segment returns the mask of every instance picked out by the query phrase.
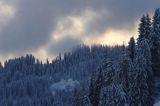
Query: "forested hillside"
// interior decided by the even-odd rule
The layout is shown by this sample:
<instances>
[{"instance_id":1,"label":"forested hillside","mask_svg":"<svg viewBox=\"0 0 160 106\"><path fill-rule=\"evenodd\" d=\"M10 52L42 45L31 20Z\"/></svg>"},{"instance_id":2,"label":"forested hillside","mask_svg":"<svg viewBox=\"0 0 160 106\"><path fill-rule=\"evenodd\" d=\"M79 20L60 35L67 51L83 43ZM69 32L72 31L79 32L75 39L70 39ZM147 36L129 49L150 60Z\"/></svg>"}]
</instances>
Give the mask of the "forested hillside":
<instances>
[{"instance_id":1,"label":"forested hillside","mask_svg":"<svg viewBox=\"0 0 160 106\"><path fill-rule=\"evenodd\" d=\"M101 61L106 54L108 54L108 57L115 59L113 60L117 60L119 59L119 55L122 47L120 46L113 47L101 46L103 45L90 47L88 46L83 45L75 48L72 52L66 53L62 56L60 55L54 60L53 60L50 64L48 60L43 64L40 60L33 58L35 57L31 55L27 55L24 57L17 58L10 60L6 61L3 67L1 64L0 73L0 83L1 81L0 90L0 105L9 106L13 105L16 106L22 106L22 103L24 106L35 105L39 106L62 105L70 105L73 103L74 99L74 91L76 87L79 91L81 89L85 89L87 92L87 87L88 87L91 75L96 72L97 67L101 62ZM76 86L72 86L76 82L78 82ZM70 83L69 84L65 86L66 83Z\"/></svg>"},{"instance_id":2,"label":"forested hillside","mask_svg":"<svg viewBox=\"0 0 160 106\"><path fill-rule=\"evenodd\" d=\"M45 63L40 60L35 58L33 55L29 54L23 57L8 60L4 62L4 65L0 64L0 106L152 106L158 99L160 90L160 86L158 84L160 77L160 9L156 9L152 21L149 14L143 15L140 21L138 31L139 33L137 41L132 37L127 45L116 46L98 45L86 46L88 45L80 45L75 47L71 52L67 52L63 54L59 54L59 56L50 63L47 59Z\"/></svg>"}]
</instances>

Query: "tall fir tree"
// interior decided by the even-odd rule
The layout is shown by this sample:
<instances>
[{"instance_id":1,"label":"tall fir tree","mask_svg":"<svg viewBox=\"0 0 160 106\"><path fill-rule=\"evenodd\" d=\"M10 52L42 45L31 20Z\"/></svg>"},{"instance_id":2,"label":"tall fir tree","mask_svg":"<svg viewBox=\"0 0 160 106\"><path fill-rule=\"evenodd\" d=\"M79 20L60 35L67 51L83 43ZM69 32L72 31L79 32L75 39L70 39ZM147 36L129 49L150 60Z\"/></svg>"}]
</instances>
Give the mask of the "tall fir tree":
<instances>
[{"instance_id":1,"label":"tall fir tree","mask_svg":"<svg viewBox=\"0 0 160 106\"><path fill-rule=\"evenodd\" d=\"M125 104L128 104L128 100L129 90L129 75L131 67L132 61L128 54L127 53L127 49L126 51L125 47L123 47L123 50L121 59L119 64L119 68L117 70L115 80L116 78L116 85L118 85L122 87L121 89L121 91L122 89L125 94Z\"/></svg>"},{"instance_id":2,"label":"tall fir tree","mask_svg":"<svg viewBox=\"0 0 160 106\"><path fill-rule=\"evenodd\" d=\"M134 37L131 37L129 43L127 50L128 53L127 53L131 60L133 61L135 56L135 41Z\"/></svg>"},{"instance_id":3,"label":"tall fir tree","mask_svg":"<svg viewBox=\"0 0 160 106\"><path fill-rule=\"evenodd\" d=\"M0 63L0 71L2 71L3 70L3 66L1 62Z\"/></svg>"},{"instance_id":4,"label":"tall fir tree","mask_svg":"<svg viewBox=\"0 0 160 106\"><path fill-rule=\"evenodd\" d=\"M153 23L152 27L153 25L152 31L151 38L149 42L150 42L151 53L152 59L152 68L155 76L160 76L160 9L156 9L153 19Z\"/></svg>"},{"instance_id":5,"label":"tall fir tree","mask_svg":"<svg viewBox=\"0 0 160 106\"><path fill-rule=\"evenodd\" d=\"M99 104L100 106L104 106L112 104L113 101L112 90L111 91L113 82L114 81L115 71L113 68L112 61L111 63L110 59L104 59L104 60L101 67L102 67L102 78L103 78L102 82L102 86L100 94L100 99Z\"/></svg>"},{"instance_id":6,"label":"tall fir tree","mask_svg":"<svg viewBox=\"0 0 160 106\"><path fill-rule=\"evenodd\" d=\"M152 106L153 104L153 95L154 85L153 74L151 66L151 58L150 49L148 43L149 42L145 39L142 39L142 40L138 42L136 50L135 65L135 71L133 75L133 82L130 87L130 105L132 106L133 105Z\"/></svg>"},{"instance_id":7,"label":"tall fir tree","mask_svg":"<svg viewBox=\"0 0 160 106\"><path fill-rule=\"evenodd\" d=\"M103 69L104 74L102 74L104 78L103 82L103 86L102 86L100 99L99 106L113 106L117 105L119 106L127 104L127 95L124 89L125 89L126 81L119 79L119 77L117 77L115 70L113 67L112 62L110 60L106 60L108 61L104 62ZM123 83L120 81L124 81ZM120 73L117 74L120 75ZM125 77L127 76L122 76ZM121 71L120 69L119 71Z\"/></svg>"},{"instance_id":8,"label":"tall fir tree","mask_svg":"<svg viewBox=\"0 0 160 106\"><path fill-rule=\"evenodd\" d=\"M103 80L102 73L102 67L100 67L102 66L98 67L98 74L97 78L94 79L93 75L90 82L89 91L89 98L92 105L93 106L98 106L100 99L100 94L102 87L102 78Z\"/></svg>"},{"instance_id":9,"label":"tall fir tree","mask_svg":"<svg viewBox=\"0 0 160 106\"><path fill-rule=\"evenodd\" d=\"M151 35L150 36L151 32L151 21L149 20L151 20L148 14L147 15L143 15L141 19L140 20L139 29L138 27L139 31L139 34L138 41L143 40L141 39L145 39L144 38L149 40Z\"/></svg>"},{"instance_id":10,"label":"tall fir tree","mask_svg":"<svg viewBox=\"0 0 160 106\"><path fill-rule=\"evenodd\" d=\"M151 38L151 34L152 26L151 19L148 13L146 16L146 29L145 27L146 33L146 37L145 38L149 41Z\"/></svg>"},{"instance_id":11,"label":"tall fir tree","mask_svg":"<svg viewBox=\"0 0 160 106\"><path fill-rule=\"evenodd\" d=\"M113 82L115 74L115 70L114 70L112 61L108 58L106 60L106 57L103 61L101 68L102 66L102 73L101 71L102 75L102 84L103 86L107 86L111 84Z\"/></svg>"},{"instance_id":12,"label":"tall fir tree","mask_svg":"<svg viewBox=\"0 0 160 106\"><path fill-rule=\"evenodd\" d=\"M82 97L80 93L76 88L74 91L74 97L73 106L83 106L83 102Z\"/></svg>"},{"instance_id":13,"label":"tall fir tree","mask_svg":"<svg viewBox=\"0 0 160 106\"><path fill-rule=\"evenodd\" d=\"M146 28L145 30L146 22L146 16L144 14L140 20L139 29L138 27L139 33L138 41L141 40L141 39L146 37Z\"/></svg>"}]
</instances>

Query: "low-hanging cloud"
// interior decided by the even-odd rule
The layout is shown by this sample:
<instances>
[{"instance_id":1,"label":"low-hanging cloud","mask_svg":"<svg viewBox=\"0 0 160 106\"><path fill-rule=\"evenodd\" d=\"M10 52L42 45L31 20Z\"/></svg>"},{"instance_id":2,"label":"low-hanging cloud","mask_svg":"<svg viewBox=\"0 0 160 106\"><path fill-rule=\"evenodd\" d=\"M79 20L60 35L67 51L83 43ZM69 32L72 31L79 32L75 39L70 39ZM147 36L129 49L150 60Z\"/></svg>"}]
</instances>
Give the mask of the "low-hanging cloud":
<instances>
[{"instance_id":1,"label":"low-hanging cloud","mask_svg":"<svg viewBox=\"0 0 160 106\"><path fill-rule=\"evenodd\" d=\"M47 49L47 50L50 54L57 55L58 53L62 53L63 54L65 52L71 51L71 50L75 45L79 45L83 43L80 39L70 38L72 37L68 37L64 38L57 42L53 42Z\"/></svg>"},{"instance_id":2,"label":"low-hanging cloud","mask_svg":"<svg viewBox=\"0 0 160 106\"><path fill-rule=\"evenodd\" d=\"M11 7L14 12L14 17L8 19L3 27L1 24L2 29L0 31L0 52L2 55L8 53L8 54L25 53L28 51L35 51L47 45L48 52L55 54L59 52L63 52L65 50L69 49L77 44L84 43L83 41L85 37L89 38L90 37L99 36L107 30L117 29L120 30L128 30L132 31L136 21L146 12L153 12L155 8L158 8L160 1L158 0L136 0L132 1L128 0L2 0L3 4L6 4ZM69 37L65 37L71 33L60 34L57 36L66 36L64 37L60 37L60 41L49 40L56 35L57 29L59 20L66 17L76 17L82 24L84 30L79 33L72 33ZM90 15L85 15L86 11L89 11ZM66 24L74 24L70 22ZM77 27L75 26L69 25L67 26ZM78 38L74 37L78 34ZM72 30L76 30L73 27ZM75 21L74 19L70 21ZM11 17L11 15L7 16ZM123 35L126 36L128 35Z\"/></svg>"}]
</instances>

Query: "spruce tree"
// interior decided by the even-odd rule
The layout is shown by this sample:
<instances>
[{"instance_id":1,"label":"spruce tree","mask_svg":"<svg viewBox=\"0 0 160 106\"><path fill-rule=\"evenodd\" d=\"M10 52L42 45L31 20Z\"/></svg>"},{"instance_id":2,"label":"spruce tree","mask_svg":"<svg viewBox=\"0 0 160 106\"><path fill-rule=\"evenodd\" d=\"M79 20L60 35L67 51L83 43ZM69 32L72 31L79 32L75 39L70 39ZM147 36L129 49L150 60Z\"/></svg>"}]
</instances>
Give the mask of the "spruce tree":
<instances>
[{"instance_id":1,"label":"spruce tree","mask_svg":"<svg viewBox=\"0 0 160 106\"><path fill-rule=\"evenodd\" d=\"M125 69L124 67L124 70L118 70L118 72L114 71L116 70L114 69L111 61L107 60L104 64L103 71L101 71L106 73L104 74L102 74L104 78L103 86L102 87L101 94L100 98L101 97L100 101L99 106L123 106L127 104L127 94L125 90L127 85L125 80L127 79L124 78L124 81L123 78L119 78L121 77L125 77L127 78L127 76L125 76L125 72L124 74L123 72L127 71ZM124 75L122 75L121 72L123 73ZM125 50L124 47L123 50Z\"/></svg>"},{"instance_id":2,"label":"spruce tree","mask_svg":"<svg viewBox=\"0 0 160 106\"><path fill-rule=\"evenodd\" d=\"M125 102L128 103L128 99L129 87L129 75L131 67L131 63L132 63L130 58L129 57L125 48L123 50L121 59L119 64L119 68L117 70L115 80L116 78L116 84L121 86L123 90L124 93L125 91L126 96L127 97L125 97L127 101Z\"/></svg>"},{"instance_id":3,"label":"spruce tree","mask_svg":"<svg viewBox=\"0 0 160 106\"><path fill-rule=\"evenodd\" d=\"M103 80L102 78L102 84L103 86L107 86L111 84L112 83L114 79L115 71L113 67L113 65L110 59L106 58L108 59L104 59L102 65L102 76Z\"/></svg>"},{"instance_id":4,"label":"spruce tree","mask_svg":"<svg viewBox=\"0 0 160 106\"><path fill-rule=\"evenodd\" d=\"M126 54L126 50L124 46L123 48L122 55L121 59L119 63L119 68L117 74L116 72L117 76L116 76L118 79L119 83L120 83L125 87L123 88L128 89L129 83L128 79L129 65L130 65L129 61L130 63L129 59L130 60L127 53Z\"/></svg>"},{"instance_id":5,"label":"spruce tree","mask_svg":"<svg viewBox=\"0 0 160 106\"><path fill-rule=\"evenodd\" d=\"M0 64L0 73L3 69L3 67L1 61Z\"/></svg>"},{"instance_id":6,"label":"spruce tree","mask_svg":"<svg viewBox=\"0 0 160 106\"><path fill-rule=\"evenodd\" d=\"M128 55L133 62L135 55L135 41L134 37L131 37L129 42L128 49L127 48Z\"/></svg>"},{"instance_id":7,"label":"spruce tree","mask_svg":"<svg viewBox=\"0 0 160 106\"><path fill-rule=\"evenodd\" d=\"M113 100L113 96L112 93L113 95L112 86L114 80L115 72L113 68L112 63L109 59L104 59L102 66L102 78L103 78L102 82L102 86L100 94L100 100L99 105L102 106L106 106L106 105L110 106L112 104Z\"/></svg>"},{"instance_id":8,"label":"spruce tree","mask_svg":"<svg viewBox=\"0 0 160 106\"><path fill-rule=\"evenodd\" d=\"M139 29L138 27L139 33L138 41L141 40L141 39L146 37L146 28L145 30L146 24L146 16L144 14L140 20Z\"/></svg>"},{"instance_id":9,"label":"spruce tree","mask_svg":"<svg viewBox=\"0 0 160 106\"><path fill-rule=\"evenodd\" d=\"M151 51L152 61L152 68L155 76L160 76L160 9L156 9L153 19L153 23L152 27L153 25L152 32L150 42Z\"/></svg>"},{"instance_id":10,"label":"spruce tree","mask_svg":"<svg viewBox=\"0 0 160 106\"><path fill-rule=\"evenodd\" d=\"M153 79L153 75L151 65L151 58L150 49L148 43L149 42L145 39L142 39L142 40L138 42L136 50L135 67L135 71L133 75L133 81L130 87L130 105L134 105L151 106L153 105L153 92L154 88L153 83L154 85Z\"/></svg>"},{"instance_id":11,"label":"spruce tree","mask_svg":"<svg viewBox=\"0 0 160 106\"><path fill-rule=\"evenodd\" d=\"M83 103L81 102L83 102L79 91L76 89L74 91L74 97L73 106L82 106Z\"/></svg>"},{"instance_id":12,"label":"spruce tree","mask_svg":"<svg viewBox=\"0 0 160 106\"><path fill-rule=\"evenodd\" d=\"M151 32L151 21L149 20L151 20L148 14L145 16L144 14L140 20L139 29L138 27L139 31L139 34L138 41L144 39L148 39L149 41L151 34L150 36Z\"/></svg>"},{"instance_id":13,"label":"spruce tree","mask_svg":"<svg viewBox=\"0 0 160 106\"><path fill-rule=\"evenodd\" d=\"M146 33L146 37L144 37L148 40L152 39L151 38L151 32L152 26L151 19L148 13L146 16L146 29L145 27Z\"/></svg>"},{"instance_id":14,"label":"spruce tree","mask_svg":"<svg viewBox=\"0 0 160 106\"><path fill-rule=\"evenodd\" d=\"M109 99L109 96L106 98L105 94L107 93L107 94L109 93L105 91L105 87L106 88L108 89L113 82L115 73L113 68L112 63L109 59L104 59L102 63L99 67L98 70L98 74L95 80L92 77L89 89L89 97L90 101L93 106L97 106L101 105L100 106L107 103L108 105L109 101L107 101L112 99ZM109 95L111 96L113 94ZM110 92L112 93L114 92Z\"/></svg>"},{"instance_id":15,"label":"spruce tree","mask_svg":"<svg viewBox=\"0 0 160 106\"><path fill-rule=\"evenodd\" d=\"M89 98L92 105L93 106L98 106L100 99L100 94L102 86L102 78L103 80L102 73L102 68L101 65L98 69L98 75L96 79L93 78L93 75L92 77L89 88Z\"/></svg>"}]
</instances>

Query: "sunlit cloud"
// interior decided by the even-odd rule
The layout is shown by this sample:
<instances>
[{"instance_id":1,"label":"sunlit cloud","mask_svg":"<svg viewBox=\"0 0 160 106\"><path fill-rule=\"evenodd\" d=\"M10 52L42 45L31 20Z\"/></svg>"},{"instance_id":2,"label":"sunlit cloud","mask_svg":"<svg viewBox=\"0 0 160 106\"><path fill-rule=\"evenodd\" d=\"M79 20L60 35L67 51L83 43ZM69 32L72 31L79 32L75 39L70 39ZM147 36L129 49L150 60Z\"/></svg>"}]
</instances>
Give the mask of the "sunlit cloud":
<instances>
[{"instance_id":1,"label":"sunlit cloud","mask_svg":"<svg viewBox=\"0 0 160 106\"><path fill-rule=\"evenodd\" d=\"M15 13L15 8L12 6L1 1L0 2L0 28L4 26L6 23L7 25L7 23L10 19L14 17Z\"/></svg>"},{"instance_id":2,"label":"sunlit cloud","mask_svg":"<svg viewBox=\"0 0 160 106\"><path fill-rule=\"evenodd\" d=\"M133 33L125 31L110 30L108 31L106 31L103 36L99 38L99 39L102 44L113 45L122 45L124 43L128 43L129 40Z\"/></svg>"},{"instance_id":3,"label":"sunlit cloud","mask_svg":"<svg viewBox=\"0 0 160 106\"><path fill-rule=\"evenodd\" d=\"M48 53L48 51L44 48L40 48L39 50L32 53L33 55L34 56L43 62L46 62L47 60L48 59L51 63L52 59L54 59L56 57Z\"/></svg>"},{"instance_id":4,"label":"sunlit cloud","mask_svg":"<svg viewBox=\"0 0 160 106\"><path fill-rule=\"evenodd\" d=\"M66 37L78 38L83 36L85 34L87 25L89 25L87 24L91 22L89 21L94 21L92 20L98 16L98 14L90 10L87 10L85 11L81 14L79 15L67 16L59 19L59 21L57 23L56 31L55 29L54 32L53 32L51 37L53 38L50 38L54 41L58 41Z\"/></svg>"},{"instance_id":5,"label":"sunlit cloud","mask_svg":"<svg viewBox=\"0 0 160 106\"><path fill-rule=\"evenodd\" d=\"M2 62L4 64L5 61L11 59L13 59L17 57L24 56L27 54L31 54L36 58L45 63L47 59L51 62L53 58L54 59L56 56L49 54L47 50L45 49L47 48L41 48L35 51L29 51L25 53L20 53L14 54L10 53L12 54L0 54L0 62Z\"/></svg>"},{"instance_id":6,"label":"sunlit cloud","mask_svg":"<svg viewBox=\"0 0 160 106\"><path fill-rule=\"evenodd\" d=\"M1 54L0 57L0 61L3 65L5 61L9 59L14 59L16 56L12 54Z\"/></svg>"},{"instance_id":7,"label":"sunlit cloud","mask_svg":"<svg viewBox=\"0 0 160 106\"><path fill-rule=\"evenodd\" d=\"M120 45L125 44L127 45L129 40L130 40L131 37L134 37L136 39L138 36L137 25L138 27L138 22L139 21L135 22L135 25L132 31L129 31L124 29L122 30L123 29L119 30L111 29L107 30L99 35L100 36L91 37L87 37L87 35L84 39L84 43L89 45L96 44L110 45L114 46L112 45Z\"/></svg>"}]
</instances>

